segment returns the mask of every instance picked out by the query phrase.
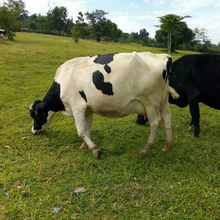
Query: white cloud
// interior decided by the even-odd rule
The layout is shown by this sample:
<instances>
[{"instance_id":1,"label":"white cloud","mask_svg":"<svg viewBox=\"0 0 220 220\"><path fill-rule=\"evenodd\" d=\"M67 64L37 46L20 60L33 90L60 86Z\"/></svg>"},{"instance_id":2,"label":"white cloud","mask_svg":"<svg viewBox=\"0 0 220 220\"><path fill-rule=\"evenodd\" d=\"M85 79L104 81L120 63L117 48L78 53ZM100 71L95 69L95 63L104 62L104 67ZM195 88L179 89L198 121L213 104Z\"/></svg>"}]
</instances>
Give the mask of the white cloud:
<instances>
[{"instance_id":1,"label":"white cloud","mask_svg":"<svg viewBox=\"0 0 220 220\"><path fill-rule=\"evenodd\" d=\"M190 29L199 28L205 28L207 31L208 38L211 39L212 43L218 44L216 43L220 42L220 23L218 22L216 22L220 20L220 14L215 15L217 14L207 13L203 12L202 14L199 13L194 16L194 19L189 19L187 23Z\"/></svg>"},{"instance_id":2,"label":"white cloud","mask_svg":"<svg viewBox=\"0 0 220 220\"><path fill-rule=\"evenodd\" d=\"M111 14L113 14L110 19L119 26L117 27L119 28L124 32L130 33L133 32L139 32L141 28L142 29L145 28L149 33L152 38L155 36L155 29L153 25L148 23L148 21L152 22L153 19L157 20L156 19L155 17L147 15L143 16L131 16L130 14L126 13L118 13L114 12ZM155 20L154 24L156 22Z\"/></svg>"},{"instance_id":3,"label":"white cloud","mask_svg":"<svg viewBox=\"0 0 220 220\"><path fill-rule=\"evenodd\" d=\"M220 7L220 0L216 0L214 4L216 8L217 7Z\"/></svg>"},{"instance_id":4,"label":"white cloud","mask_svg":"<svg viewBox=\"0 0 220 220\"><path fill-rule=\"evenodd\" d=\"M156 17L151 15L139 15L137 16L133 16L134 19L137 19L142 21L147 20L147 21L152 20L156 20Z\"/></svg>"},{"instance_id":5,"label":"white cloud","mask_svg":"<svg viewBox=\"0 0 220 220\"><path fill-rule=\"evenodd\" d=\"M70 17L74 17L72 18L76 19L78 14L80 11L84 13L84 12L88 11L86 4L87 1L85 0L77 0L73 1L69 0L39 0L35 1L31 0L23 0L25 3L26 7L29 12L29 14L37 13L41 13L43 15L47 13L49 9L50 8L54 8L55 6L59 6L59 7L63 6L67 8L69 18Z\"/></svg>"},{"instance_id":6,"label":"white cloud","mask_svg":"<svg viewBox=\"0 0 220 220\"><path fill-rule=\"evenodd\" d=\"M73 17L75 20L77 17L79 12L80 12L84 13L88 11L88 9L86 5L87 1L85 0L77 0L73 1L69 0L58 0L60 1L55 1L57 2L57 6L61 7L62 6L66 7L68 12L68 16L71 17Z\"/></svg>"},{"instance_id":7,"label":"white cloud","mask_svg":"<svg viewBox=\"0 0 220 220\"><path fill-rule=\"evenodd\" d=\"M130 7L134 7L135 8L139 7L139 5L132 2L130 3Z\"/></svg>"},{"instance_id":8,"label":"white cloud","mask_svg":"<svg viewBox=\"0 0 220 220\"><path fill-rule=\"evenodd\" d=\"M171 8L176 9L180 9L184 10L188 12L193 10L196 9L209 6L212 5L213 1L214 0L190 0L192 1L186 0L172 0L170 3Z\"/></svg>"},{"instance_id":9,"label":"white cloud","mask_svg":"<svg viewBox=\"0 0 220 220\"><path fill-rule=\"evenodd\" d=\"M34 14L34 13L39 14L39 13L44 15L48 12L49 8L49 4L48 3L50 2L43 0L34 1L30 0L26 0L25 1L24 0L25 4L27 11L28 9L29 15Z\"/></svg>"},{"instance_id":10,"label":"white cloud","mask_svg":"<svg viewBox=\"0 0 220 220\"><path fill-rule=\"evenodd\" d=\"M114 14L111 18L112 21L117 24L120 29L124 31L122 32L128 32L128 33L132 32L136 32L140 30L140 27L138 23L133 19L132 18L130 15L126 14L117 14L119 13L115 14L114 12Z\"/></svg>"},{"instance_id":11,"label":"white cloud","mask_svg":"<svg viewBox=\"0 0 220 220\"><path fill-rule=\"evenodd\" d=\"M157 6L163 5L166 1L167 0L154 0L154 5Z\"/></svg>"}]
</instances>

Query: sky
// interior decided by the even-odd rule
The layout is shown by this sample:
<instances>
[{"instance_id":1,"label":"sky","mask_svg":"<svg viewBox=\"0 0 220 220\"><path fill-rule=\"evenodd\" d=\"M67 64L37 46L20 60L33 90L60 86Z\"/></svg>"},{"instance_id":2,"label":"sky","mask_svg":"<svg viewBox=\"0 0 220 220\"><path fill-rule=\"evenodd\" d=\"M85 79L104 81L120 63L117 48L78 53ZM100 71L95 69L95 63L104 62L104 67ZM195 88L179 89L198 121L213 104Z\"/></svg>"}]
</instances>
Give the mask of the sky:
<instances>
[{"instance_id":1,"label":"sky","mask_svg":"<svg viewBox=\"0 0 220 220\"><path fill-rule=\"evenodd\" d=\"M22 0L25 2L26 8L30 15L34 13L45 15L49 9L51 9L57 6L65 6L68 12L68 16L73 18L74 22L75 21L80 10L82 13L95 11L96 8L108 12L107 18L111 20L118 25L118 27L124 32L139 32L140 29L145 28L150 33L150 37L154 39L156 29L159 29L154 26L159 24L159 20L158 17L168 14L174 14L182 16L189 15L193 17L184 19L190 29L199 28L205 28L207 31L207 36L212 42L216 44L220 42L220 0ZM1 4L4 0L0 0Z\"/></svg>"}]
</instances>

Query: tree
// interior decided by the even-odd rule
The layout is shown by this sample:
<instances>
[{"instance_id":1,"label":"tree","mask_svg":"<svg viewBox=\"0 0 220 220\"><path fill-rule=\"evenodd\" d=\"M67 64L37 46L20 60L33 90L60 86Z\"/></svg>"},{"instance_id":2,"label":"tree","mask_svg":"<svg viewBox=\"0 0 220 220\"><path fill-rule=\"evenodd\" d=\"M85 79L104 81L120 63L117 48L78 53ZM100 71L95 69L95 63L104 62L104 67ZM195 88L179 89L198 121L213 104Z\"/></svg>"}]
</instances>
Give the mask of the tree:
<instances>
[{"instance_id":1,"label":"tree","mask_svg":"<svg viewBox=\"0 0 220 220\"><path fill-rule=\"evenodd\" d=\"M146 30L145 28L144 28L140 30L138 38L139 38L139 42L143 44L144 45L146 45L149 39L149 34Z\"/></svg>"},{"instance_id":2,"label":"tree","mask_svg":"<svg viewBox=\"0 0 220 220\"><path fill-rule=\"evenodd\" d=\"M45 30L46 29L47 21L48 23L47 19L48 20L46 16L44 16L38 15L37 19L36 20L38 30Z\"/></svg>"},{"instance_id":3,"label":"tree","mask_svg":"<svg viewBox=\"0 0 220 220\"><path fill-rule=\"evenodd\" d=\"M16 1L14 0L8 0L8 2L3 4L2 8L1 6L0 9L0 28L6 29L5 30L9 40L13 40L15 35L15 32L20 30L22 25L22 20L27 16L27 12L25 9L25 5L23 1L21 0Z\"/></svg>"},{"instance_id":4,"label":"tree","mask_svg":"<svg viewBox=\"0 0 220 220\"><path fill-rule=\"evenodd\" d=\"M66 7L58 7L56 6L55 8L47 13L48 21L48 29L52 31L56 31L60 33L62 31L66 31L67 27L67 11Z\"/></svg>"},{"instance_id":5,"label":"tree","mask_svg":"<svg viewBox=\"0 0 220 220\"><path fill-rule=\"evenodd\" d=\"M131 32L130 36L131 42L135 42L138 43L139 36L138 32Z\"/></svg>"},{"instance_id":6,"label":"tree","mask_svg":"<svg viewBox=\"0 0 220 220\"><path fill-rule=\"evenodd\" d=\"M79 12L77 17L76 24L83 24L84 22L84 16L82 12Z\"/></svg>"},{"instance_id":7,"label":"tree","mask_svg":"<svg viewBox=\"0 0 220 220\"><path fill-rule=\"evenodd\" d=\"M103 30L107 19L105 17L106 13L107 15L108 13L102 10L97 10L97 9L91 13L87 12L86 13L85 12L86 18L89 22L89 25L93 28L89 30L91 31L90 33L99 43L100 41L100 39L103 35Z\"/></svg>"},{"instance_id":8,"label":"tree","mask_svg":"<svg viewBox=\"0 0 220 220\"><path fill-rule=\"evenodd\" d=\"M106 20L105 15L108 14L108 13L102 10L97 10L96 8L96 10L90 13L88 12L85 13L86 17L86 18L89 22L90 25L95 25L101 21Z\"/></svg>"},{"instance_id":9,"label":"tree","mask_svg":"<svg viewBox=\"0 0 220 220\"><path fill-rule=\"evenodd\" d=\"M37 28L37 23L35 21L31 21L29 24L30 29L34 31L36 31L38 27Z\"/></svg>"},{"instance_id":10,"label":"tree","mask_svg":"<svg viewBox=\"0 0 220 220\"><path fill-rule=\"evenodd\" d=\"M206 52L210 51L212 47L212 43L211 42L208 38L207 36L207 32L206 29L202 28L201 29L197 28L195 28L194 31L194 41L193 39L194 48L193 48L195 51Z\"/></svg>"},{"instance_id":11,"label":"tree","mask_svg":"<svg viewBox=\"0 0 220 220\"><path fill-rule=\"evenodd\" d=\"M79 32L77 28L77 26L75 26L71 29L71 33L73 38L76 44L77 43L78 43L79 36Z\"/></svg>"},{"instance_id":12,"label":"tree","mask_svg":"<svg viewBox=\"0 0 220 220\"><path fill-rule=\"evenodd\" d=\"M208 40L207 34L206 31L207 33L206 29L202 28L201 29L197 28L194 29L195 37L194 39L199 42L201 43L206 41L207 40Z\"/></svg>"},{"instance_id":13,"label":"tree","mask_svg":"<svg viewBox=\"0 0 220 220\"><path fill-rule=\"evenodd\" d=\"M175 34L181 30L185 25L186 27L186 23L181 21L191 16L180 16L173 14L167 14L167 15L160 17L159 16L159 21L161 24L156 27L160 27L160 28L162 32L166 33L167 37L167 41L168 53L170 54L172 50L172 38L175 38Z\"/></svg>"},{"instance_id":14,"label":"tree","mask_svg":"<svg viewBox=\"0 0 220 220\"><path fill-rule=\"evenodd\" d=\"M180 29L179 27L171 37L172 38L171 45L171 50L174 51L178 48L180 47L182 50L181 45L186 45L190 44L191 40L194 38L194 34L192 30L191 29L187 27L186 23L184 23ZM157 41L157 42L162 44L163 45L160 45L165 47L167 44L167 32L164 30L161 29L156 31L156 35L155 37Z\"/></svg>"},{"instance_id":15,"label":"tree","mask_svg":"<svg viewBox=\"0 0 220 220\"><path fill-rule=\"evenodd\" d=\"M88 28L87 29L88 24L85 21L84 16L82 12L79 12L78 15L77 20L75 21L78 33L79 33L79 37L80 37L84 39L88 37L89 33Z\"/></svg>"}]
</instances>

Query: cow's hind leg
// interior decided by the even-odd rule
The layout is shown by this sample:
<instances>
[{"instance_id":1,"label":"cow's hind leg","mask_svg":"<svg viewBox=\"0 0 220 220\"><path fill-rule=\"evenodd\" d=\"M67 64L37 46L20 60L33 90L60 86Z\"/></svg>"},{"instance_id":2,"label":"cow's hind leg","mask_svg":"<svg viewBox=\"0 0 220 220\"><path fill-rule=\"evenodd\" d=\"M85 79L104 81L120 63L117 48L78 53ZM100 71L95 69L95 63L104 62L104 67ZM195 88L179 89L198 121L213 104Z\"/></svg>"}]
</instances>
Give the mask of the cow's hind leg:
<instances>
[{"instance_id":1,"label":"cow's hind leg","mask_svg":"<svg viewBox=\"0 0 220 220\"><path fill-rule=\"evenodd\" d=\"M92 142L90 138L91 120L86 117L85 111L84 109L80 111L79 110L74 113L74 117L77 129L77 130L79 137L83 139L85 143L88 147L91 151L92 150L94 156L98 159L100 156L100 151L97 146ZM88 121L90 121L90 127L87 126L89 125ZM90 115L89 117L91 117Z\"/></svg>"},{"instance_id":2,"label":"cow's hind leg","mask_svg":"<svg viewBox=\"0 0 220 220\"><path fill-rule=\"evenodd\" d=\"M197 99L193 99L195 100L192 100L189 104L191 116L192 116L191 125L194 125L195 127L194 133L193 136L194 138L198 138L199 137L200 129L200 117L199 104Z\"/></svg>"},{"instance_id":3,"label":"cow's hind leg","mask_svg":"<svg viewBox=\"0 0 220 220\"><path fill-rule=\"evenodd\" d=\"M154 106L147 106L146 109L149 122L150 126L150 135L147 144L144 148L141 149L141 152L144 153L150 152L151 148L152 149L155 138L155 137L158 127L160 119L159 108Z\"/></svg>"},{"instance_id":4,"label":"cow's hind leg","mask_svg":"<svg viewBox=\"0 0 220 220\"><path fill-rule=\"evenodd\" d=\"M170 110L168 104L168 102L166 102L162 108L160 112L161 112L161 116L163 124L165 128L166 136L166 144L163 149L163 151L169 151L171 149L172 145L172 130L171 115Z\"/></svg>"},{"instance_id":5,"label":"cow's hind leg","mask_svg":"<svg viewBox=\"0 0 220 220\"><path fill-rule=\"evenodd\" d=\"M194 132L195 130L195 125L193 123L193 119L191 119L190 128L189 126L189 131Z\"/></svg>"}]
</instances>

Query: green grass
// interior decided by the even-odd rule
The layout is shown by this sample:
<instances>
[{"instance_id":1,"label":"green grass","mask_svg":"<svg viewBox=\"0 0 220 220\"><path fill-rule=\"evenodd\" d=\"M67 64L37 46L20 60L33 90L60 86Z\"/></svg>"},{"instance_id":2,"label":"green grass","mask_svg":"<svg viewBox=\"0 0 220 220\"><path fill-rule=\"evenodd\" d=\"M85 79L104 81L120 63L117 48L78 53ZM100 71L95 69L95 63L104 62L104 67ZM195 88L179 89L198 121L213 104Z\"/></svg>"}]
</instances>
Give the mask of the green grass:
<instances>
[{"instance_id":1,"label":"green grass","mask_svg":"<svg viewBox=\"0 0 220 220\"><path fill-rule=\"evenodd\" d=\"M220 130L219 120L220 112L201 105L201 137L197 139L192 139L188 128L190 120L189 108L181 109L171 105L173 121L173 138L174 146L170 154L161 151L165 141L165 134L161 124L159 128L154 148L150 155L139 155L139 150L146 144L149 133L149 126L141 127L135 124L136 114L120 119L110 119L94 115L92 134L94 142L98 144L102 151L102 160L96 160L90 151L78 149L82 142L77 136L74 119L58 114L48 130L42 134L35 136L30 131L32 123L28 110L34 100L43 98L52 83L56 69L65 61L74 57L115 52L150 51L154 53L165 53L165 49L143 47L136 44L127 45L108 43L98 43L91 41L81 40L77 45L71 38L25 33L17 33L16 41L7 43L7 45L0 44L1 53L0 60L0 219L128 219L219 219L220 213ZM86 188L86 193L77 195L73 192L77 186ZM179 51L173 55L174 60L190 51ZM61 208L57 214L52 212L55 207ZM28 138L24 141L22 137Z\"/></svg>"}]
</instances>

